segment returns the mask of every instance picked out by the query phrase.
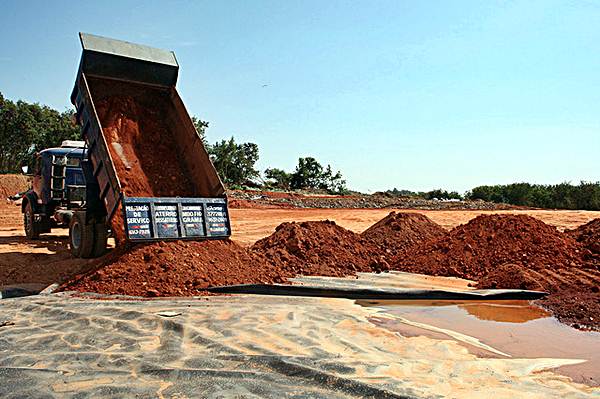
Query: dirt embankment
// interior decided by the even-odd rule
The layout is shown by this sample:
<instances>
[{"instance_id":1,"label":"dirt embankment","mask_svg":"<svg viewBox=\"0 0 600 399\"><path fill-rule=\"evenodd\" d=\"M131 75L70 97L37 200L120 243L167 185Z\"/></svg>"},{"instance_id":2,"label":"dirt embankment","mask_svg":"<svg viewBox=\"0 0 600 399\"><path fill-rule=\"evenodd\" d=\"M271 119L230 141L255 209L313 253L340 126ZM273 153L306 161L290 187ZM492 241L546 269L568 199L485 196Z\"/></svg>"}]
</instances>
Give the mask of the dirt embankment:
<instances>
[{"instance_id":1,"label":"dirt embankment","mask_svg":"<svg viewBox=\"0 0 600 399\"><path fill-rule=\"evenodd\" d=\"M389 270L389 265L377 254L378 250L355 233L337 226L334 222L283 223L271 236L257 242L251 249L246 249L229 240L203 241L186 241L162 242L121 248L99 261L97 269L92 272L77 278L62 286L62 290L143 296L188 296L205 294L205 288L216 286L255 283L280 283L291 277L298 275L348 276L360 271L365 272Z\"/></svg>"},{"instance_id":2,"label":"dirt embankment","mask_svg":"<svg viewBox=\"0 0 600 399\"><path fill-rule=\"evenodd\" d=\"M597 254L600 254L600 219L595 219L583 225L582 225L575 229L567 231L565 232L572 238L581 243L589 250Z\"/></svg>"},{"instance_id":3,"label":"dirt embankment","mask_svg":"<svg viewBox=\"0 0 600 399\"><path fill-rule=\"evenodd\" d=\"M0 200L4 201L9 197L14 196L14 195L25 191L29 188L31 183L30 178L24 175L14 174L0 174Z\"/></svg>"}]
</instances>

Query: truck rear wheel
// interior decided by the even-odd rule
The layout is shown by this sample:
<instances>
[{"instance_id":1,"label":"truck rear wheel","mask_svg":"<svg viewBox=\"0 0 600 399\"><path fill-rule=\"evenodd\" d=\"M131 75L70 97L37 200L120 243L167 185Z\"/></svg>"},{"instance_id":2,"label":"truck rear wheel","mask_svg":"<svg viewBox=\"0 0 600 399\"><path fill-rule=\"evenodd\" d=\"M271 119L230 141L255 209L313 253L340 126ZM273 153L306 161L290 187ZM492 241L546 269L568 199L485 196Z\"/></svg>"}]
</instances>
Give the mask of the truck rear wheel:
<instances>
[{"instance_id":1,"label":"truck rear wheel","mask_svg":"<svg viewBox=\"0 0 600 399\"><path fill-rule=\"evenodd\" d=\"M83 213L76 212L71 219L69 226L69 237L70 249L73 256L80 258L87 258L91 257L94 251L94 224L85 224L85 214Z\"/></svg>"},{"instance_id":2,"label":"truck rear wheel","mask_svg":"<svg viewBox=\"0 0 600 399\"><path fill-rule=\"evenodd\" d=\"M35 240L38 239L41 231L40 224L36 222L35 218L35 214L32 207L31 202L27 201L24 213L23 212L24 218L24 228L26 236L29 239Z\"/></svg>"}]
</instances>

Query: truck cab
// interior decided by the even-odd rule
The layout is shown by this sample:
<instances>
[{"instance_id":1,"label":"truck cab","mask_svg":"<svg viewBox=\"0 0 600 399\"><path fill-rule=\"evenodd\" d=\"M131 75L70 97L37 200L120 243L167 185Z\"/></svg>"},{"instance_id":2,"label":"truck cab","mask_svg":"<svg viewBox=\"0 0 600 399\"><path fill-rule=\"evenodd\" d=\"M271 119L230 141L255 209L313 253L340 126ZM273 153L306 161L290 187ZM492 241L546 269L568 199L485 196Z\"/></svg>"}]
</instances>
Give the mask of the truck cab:
<instances>
[{"instance_id":1,"label":"truck cab","mask_svg":"<svg viewBox=\"0 0 600 399\"><path fill-rule=\"evenodd\" d=\"M43 233L50 233L53 227L70 227L77 212L85 208L86 202L86 184L81 164L86 160L87 152L83 141L69 141L63 142L60 147L46 149L36 154L34 163L32 188L24 194L21 209L23 213L23 224L26 237L35 241Z\"/></svg>"}]
</instances>

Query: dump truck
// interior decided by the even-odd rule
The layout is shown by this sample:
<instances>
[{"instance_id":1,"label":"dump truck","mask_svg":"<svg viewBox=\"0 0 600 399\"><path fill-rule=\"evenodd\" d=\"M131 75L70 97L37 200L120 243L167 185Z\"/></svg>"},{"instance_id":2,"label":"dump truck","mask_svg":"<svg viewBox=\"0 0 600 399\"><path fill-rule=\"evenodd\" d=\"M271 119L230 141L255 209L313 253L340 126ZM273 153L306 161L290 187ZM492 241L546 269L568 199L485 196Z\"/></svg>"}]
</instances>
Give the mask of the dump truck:
<instances>
[{"instance_id":1,"label":"dump truck","mask_svg":"<svg viewBox=\"0 0 600 399\"><path fill-rule=\"evenodd\" d=\"M80 33L82 53L71 100L76 109L76 119L80 127L85 146L80 162L85 184L85 199L80 207L69 209L69 245L73 256L85 258L100 256L105 250L107 232L111 230L114 236L119 236L115 226L122 226L125 235L117 239L132 242L176 240L224 239L230 236L231 230L225 189L176 88L179 66L174 52L88 34ZM186 184L179 187L184 195L172 191L169 196L134 196L126 194L123 164L129 169L127 157L120 142L109 136L98 115L98 104L115 96L126 98L148 99L153 113L168 127L159 138L169 144L178 160L164 159L165 164L176 163L186 178ZM141 126L132 146L136 151L153 151L151 139L145 140L144 130ZM159 178L151 175L144 178L151 182ZM115 157L119 158L119 169L115 163Z\"/></svg>"}]
</instances>

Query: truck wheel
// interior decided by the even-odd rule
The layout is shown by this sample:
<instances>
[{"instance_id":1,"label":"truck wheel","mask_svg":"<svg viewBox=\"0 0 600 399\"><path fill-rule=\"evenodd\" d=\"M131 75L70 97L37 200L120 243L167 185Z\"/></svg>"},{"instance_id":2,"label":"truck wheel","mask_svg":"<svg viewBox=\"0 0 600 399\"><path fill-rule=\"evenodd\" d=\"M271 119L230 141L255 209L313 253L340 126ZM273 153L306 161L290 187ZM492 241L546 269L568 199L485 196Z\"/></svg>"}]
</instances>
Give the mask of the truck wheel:
<instances>
[{"instance_id":1,"label":"truck wheel","mask_svg":"<svg viewBox=\"0 0 600 399\"><path fill-rule=\"evenodd\" d=\"M94 225L94 247L92 253L92 257L98 257L104 254L106 250L107 245L108 231L107 227L105 223L98 223Z\"/></svg>"},{"instance_id":2,"label":"truck wheel","mask_svg":"<svg viewBox=\"0 0 600 399\"><path fill-rule=\"evenodd\" d=\"M25 208L24 217L24 228L27 239L35 240L39 238L40 232L40 225L35 220L35 214L32 207L31 202L27 201L27 204Z\"/></svg>"},{"instance_id":3,"label":"truck wheel","mask_svg":"<svg viewBox=\"0 0 600 399\"><path fill-rule=\"evenodd\" d=\"M94 247L94 225L85 223L85 214L76 212L71 219L69 226L69 235L70 249L73 256L80 258L87 258L91 257Z\"/></svg>"}]
</instances>

